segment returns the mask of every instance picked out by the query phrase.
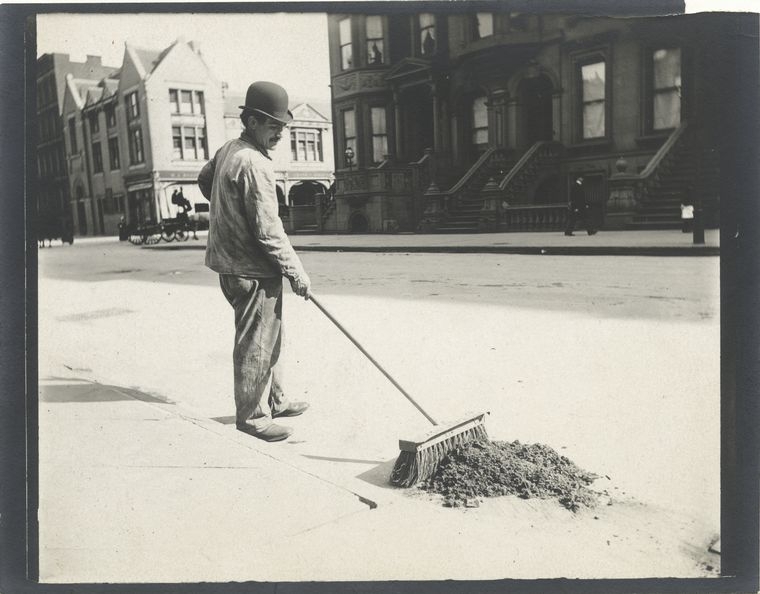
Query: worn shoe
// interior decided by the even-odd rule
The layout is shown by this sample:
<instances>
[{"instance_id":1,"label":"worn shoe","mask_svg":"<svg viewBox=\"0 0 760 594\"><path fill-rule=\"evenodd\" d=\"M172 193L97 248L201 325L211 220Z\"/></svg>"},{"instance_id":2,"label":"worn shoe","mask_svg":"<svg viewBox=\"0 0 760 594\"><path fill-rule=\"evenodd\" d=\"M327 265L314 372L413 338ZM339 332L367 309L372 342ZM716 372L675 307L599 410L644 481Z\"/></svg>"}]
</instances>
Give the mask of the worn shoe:
<instances>
[{"instance_id":1,"label":"worn shoe","mask_svg":"<svg viewBox=\"0 0 760 594\"><path fill-rule=\"evenodd\" d=\"M287 407L279 411L272 411L272 418L285 417L292 417L300 415L304 413L309 407L309 403L305 402L290 402Z\"/></svg>"},{"instance_id":2,"label":"worn shoe","mask_svg":"<svg viewBox=\"0 0 760 594\"><path fill-rule=\"evenodd\" d=\"M293 432L293 428L272 423L269 426L262 430L256 430L252 425L237 425L238 430L268 442L274 442L287 439Z\"/></svg>"}]
</instances>

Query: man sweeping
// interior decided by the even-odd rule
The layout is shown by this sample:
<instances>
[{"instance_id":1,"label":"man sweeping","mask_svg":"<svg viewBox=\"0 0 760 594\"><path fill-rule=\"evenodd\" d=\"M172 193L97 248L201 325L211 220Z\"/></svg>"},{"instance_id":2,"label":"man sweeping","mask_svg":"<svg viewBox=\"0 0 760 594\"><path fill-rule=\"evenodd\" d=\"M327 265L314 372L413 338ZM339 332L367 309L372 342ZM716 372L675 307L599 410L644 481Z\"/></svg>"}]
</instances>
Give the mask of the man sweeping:
<instances>
[{"instance_id":1,"label":"man sweeping","mask_svg":"<svg viewBox=\"0 0 760 594\"><path fill-rule=\"evenodd\" d=\"M301 415L309 406L304 402L291 402L284 395L279 359L282 337L283 276L289 279L293 292L309 300L310 280L289 240L279 217L273 162L269 153L274 149L292 118L285 89L272 82L258 81L249 86L240 117L245 129L238 138L227 142L203 168L198 177L199 188L210 203L209 228L205 259L205 264L219 274L221 290L235 312L235 342L233 354L236 425L238 429L266 441L282 441L292 434L292 429L273 422L274 418Z\"/></svg>"}]
</instances>

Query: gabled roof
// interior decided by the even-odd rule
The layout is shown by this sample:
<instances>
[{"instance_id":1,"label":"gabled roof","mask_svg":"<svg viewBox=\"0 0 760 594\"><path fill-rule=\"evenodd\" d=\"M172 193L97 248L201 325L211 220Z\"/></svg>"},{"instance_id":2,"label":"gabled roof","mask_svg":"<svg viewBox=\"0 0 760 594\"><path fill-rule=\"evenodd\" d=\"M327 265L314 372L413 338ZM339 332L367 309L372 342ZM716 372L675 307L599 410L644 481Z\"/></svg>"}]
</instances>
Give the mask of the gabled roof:
<instances>
[{"instance_id":1,"label":"gabled roof","mask_svg":"<svg viewBox=\"0 0 760 594\"><path fill-rule=\"evenodd\" d=\"M103 88L99 86L87 88L84 102L85 106L90 106L100 101L103 96Z\"/></svg>"},{"instance_id":2,"label":"gabled roof","mask_svg":"<svg viewBox=\"0 0 760 594\"><path fill-rule=\"evenodd\" d=\"M136 66L141 75L146 76L150 74L154 71L169 52L178 42L178 40L162 50L153 49L136 46L128 42L125 44L128 52L132 55L133 59L137 62Z\"/></svg>"},{"instance_id":3,"label":"gabled roof","mask_svg":"<svg viewBox=\"0 0 760 594\"><path fill-rule=\"evenodd\" d=\"M112 96L117 92L119 81L115 78L107 78L100 81L99 86L103 87L103 98L106 98Z\"/></svg>"},{"instance_id":4,"label":"gabled roof","mask_svg":"<svg viewBox=\"0 0 760 594\"><path fill-rule=\"evenodd\" d=\"M326 123L330 120L323 115L314 107L308 103L304 102L293 107L291 110L294 116L294 119L303 120L317 121Z\"/></svg>"},{"instance_id":5,"label":"gabled roof","mask_svg":"<svg viewBox=\"0 0 760 594\"><path fill-rule=\"evenodd\" d=\"M401 60L388 71L385 76L387 80L397 79L409 76L413 77L428 76L431 70L431 61L419 58L408 57Z\"/></svg>"},{"instance_id":6,"label":"gabled roof","mask_svg":"<svg viewBox=\"0 0 760 594\"><path fill-rule=\"evenodd\" d=\"M103 88L98 86L99 81L91 79L86 79L76 78L72 75L67 75L66 79L69 89L78 109L81 109L90 104L92 96L89 92L93 91L98 97L102 94Z\"/></svg>"}]
</instances>

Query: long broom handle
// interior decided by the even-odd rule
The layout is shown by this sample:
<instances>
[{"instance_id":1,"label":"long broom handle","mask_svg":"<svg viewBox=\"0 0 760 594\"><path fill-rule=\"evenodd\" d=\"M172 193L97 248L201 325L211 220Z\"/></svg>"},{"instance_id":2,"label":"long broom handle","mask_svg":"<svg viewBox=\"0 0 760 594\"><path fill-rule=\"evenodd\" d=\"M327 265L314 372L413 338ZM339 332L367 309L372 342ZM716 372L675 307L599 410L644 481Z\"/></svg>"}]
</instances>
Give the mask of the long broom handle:
<instances>
[{"instance_id":1,"label":"long broom handle","mask_svg":"<svg viewBox=\"0 0 760 594\"><path fill-rule=\"evenodd\" d=\"M367 357L377 368L434 426L440 424L418 404L414 399L366 350L317 299L314 295L310 293L309 298L326 317Z\"/></svg>"}]
</instances>

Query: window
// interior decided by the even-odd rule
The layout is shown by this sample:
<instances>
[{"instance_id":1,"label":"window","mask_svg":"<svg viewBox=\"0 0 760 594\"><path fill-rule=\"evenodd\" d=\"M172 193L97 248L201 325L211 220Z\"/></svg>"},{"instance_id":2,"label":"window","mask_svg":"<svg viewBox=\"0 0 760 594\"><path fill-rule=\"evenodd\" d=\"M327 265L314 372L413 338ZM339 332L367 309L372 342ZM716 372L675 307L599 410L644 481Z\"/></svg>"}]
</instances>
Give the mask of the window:
<instances>
[{"instance_id":1,"label":"window","mask_svg":"<svg viewBox=\"0 0 760 594\"><path fill-rule=\"evenodd\" d=\"M205 134L205 128L200 126L196 127L188 126L174 126L172 129L172 158L176 160L199 160L208 158L208 152Z\"/></svg>"},{"instance_id":2,"label":"window","mask_svg":"<svg viewBox=\"0 0 760 594\"><path fill-rule=\"evenodd\" d=\"M473 100L472 109L472 144L477 145L488 144L488 116L485 96L481 96Z\"/></svg>"},{"instance_id":3,"label":"window","mask_svg":"<svg viewBox=\"0 0 760 594\"><path fill-rule=\"evenodd\" d=\"M177 89L170 89L169 94L170 112L177 115L180 111L179 104L179 97Z\"/></svg>"},{"instance_id":4,"label":"window","mask_svg":"<svg viewBox=\"0 0 760 594\"><path fill-rule=\"evenodd\" d=\"M120 168L120 160L118 139L117 137L113 137L108 139L108 145L110 166L110 170L116 170Z\"/></svg>"},{"instance_id":5,"label":"window","mask_svg":"<svg viewBox=\"0 0 760 594\"><path fill-rule=\"evenodd\" d=\"M201 115L205 113L204 100L204 95L202 91L193 91L193 113Z\"/></svg>"},{"instance_id":6,"label":"window","mask_svg":"<svg viewBox=\"0 0 760 594\"><path fill-rule=\"evenodd\" d=\"M422 55L427 56L431 55L435 52L436 46L436 40L435 19L433 14L427 13L423 13L419 15L419 34L420 50Z\"/></svg>"},{"instance_id":7,"label":"window","mask_svg":"<svg viewBox=\"0 0 760 594\"><path fill-rule=\"evenodd\" d=\"M139 128L133 128L129 134L129 148L130 164L134 165L139 164L144 162L143 145L142 130Z\"/></svg>"},{"instance_id":8,"label":"window","mask_svg":"<svg viewBox=\"0 0 760 594\"><path fill-rule=\"evenodd\" d=\"M372 137L373 155L373 162L378 163L382 161L388 153L387 131L386 120L386 109L383 107L371 107L371 114Z\"/></svg>"},{"instance_id":9,"label":"window","mask_svg":"<svg viewBox=\"0 0 760 594\"><path fill-rule=\"evenodd\" d=\"M127 108L127 120L130 121L138 117L139 117L139 107L137 91L130 93L125 96L125 101Z\"/></svg>"},{"instance_id":10,"label":"window","mask_svg":"<svg viewBox=\"0 0 760 594\"><path fill-rule=\"evenodd\" d=\"M339 26L339 36L341 60L341 69L344 70L351 68L352 64L351 26L351 22L350 18L345 18L340 21Z\"/></svg>"},{"instance_id":11,"label":"window","mask_svg":"<svg viewBox=\"0 0 760 594\"><path fill-rule=\"evenodd\" d=\"M349 109L342 112L343 120L344 150L350 148L354 151L354 157L352 162L353 166L358 164L358 154L356 148L356 138L355 113L353 109Z\"/></svg>"},{"instance_id":12,"label":"window","mask_svg":"<svg viewBox=\"0 0 760 594\"><path fill-rule=\"evenodd\" d=\"M99 132L99 121L98 112L91 112L88 117L89 118L90 132L94 134L95 133Z\"/></svg>"},{"instance_id":13,"label":"window","mask_svg":"<svg viewBox=\"0 0 760 594\"><path fill-rule=\"evenodd\" d=\"M378 64L383 64L384 45L383 34L382 17L378 16L366 16L366 23L367 57L367 64L373 65Z\"/></svg>"},{"instance_id":14,"label":"window","mask_svg":"<svg viewBox=\"0 0 760 594\"><path fill-rule=\"evenodd\" d=\"M197 91L173 89L169 89L170 114L191 114L202 115L205 113L204 98L204 93L201 91Z\"/></svg>"},{"instance_id":15,"label":"window","mask_svg":"<svg viewBox=\"0 0 760 594\"><path fill-rule=\"evenodd\" d=\"M187 128L187 127L183 129L183 136L184 140L183 147L183 154L186 158L191 159L197 159L197 152L196 139L192 128Z\"/></svg>"},{"instance_id":16,"label":"window","mask_svg":"<svg viewBox=\"0 0 760 594\"><path fill-rule=\"evenodd\" d=\"M580 66L582 113L582 139L603 138L606 134L606 83L605 62L601 61Z\"/></svg>"},{"instance_id":17,"label":"window","mask_svg":"<svg viewBox=\"0 0 760 594\"><path fill-rule=\"evenodd\" d=\"M103 162L102 157L101 142L93 142L92 145L92 149L93 169L94 173L103 173Z\"/></svg>"},{"instance_id":18,"label":"window","mask_svg":"<svg viewBox=\"0 0 760 594\"><path fill-rule=\"evenodd\" d=\"M106 118L107 128L112 128L116 126L115 106L112 104L105 107L105 112Z\"/></svg>"},{"instance_id":19,"label":"window","mask_svg":"<svg viewBox=\"0 0 760 594\"><path fill-rule=\"evenodd\" d=\"M494 35L493 34L493 14L491 13L478 12L474 15L475 23L475 38L478 39Z\"/></svg>"},{"instance_id":20,"label":"window","mask_svg":"<svg viewBox=\"0 0 760 594\"><path fill-rule=\"evenodd\" d=\"M662 130L675 128L680 124L681 118L681 49L659 49L653 52L653 117L652 122L654 130Z\"/></svg>"},{"instance_id":21,"label":"window","mask_svg":"<svg viewBox=\"0 0 760 594\"><path fill-rule=\"evenodd\" d=\"M293 161L323 161L322 139L320 130L300 129L292 129L290 134L291 138L291 156Z\"/></svg>"},{"instance_id":22,"label":"window","mask_svg":"<svg viewBox=\"0 0 760 594\"><path fill-rule=\"evenodd\" d=\"M172 127L172 136L173 140L172 159L182 159L182 136L181 127L177 126Z\"/></svg>"},{"instance_id":23,"label":"window","mask_svg":"<svg viewBox=\"0 0 760 594\"><path fill-rule=\"evenodd\" d=\"M192 91L184 91L180 91L180 114L192 114Z\"/></svg>"}]
</instances>

